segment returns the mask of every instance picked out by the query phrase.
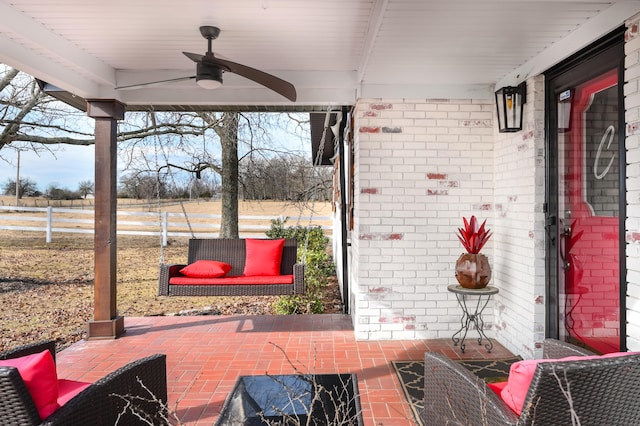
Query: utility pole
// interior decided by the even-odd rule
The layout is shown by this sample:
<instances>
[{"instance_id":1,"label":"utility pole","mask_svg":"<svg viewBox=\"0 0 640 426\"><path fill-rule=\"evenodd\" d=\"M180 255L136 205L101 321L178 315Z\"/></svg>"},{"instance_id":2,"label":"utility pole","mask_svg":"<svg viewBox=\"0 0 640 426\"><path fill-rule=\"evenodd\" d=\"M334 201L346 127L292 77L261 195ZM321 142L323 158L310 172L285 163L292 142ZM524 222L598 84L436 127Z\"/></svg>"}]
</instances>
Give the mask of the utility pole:
<instances>
[{"instance_id":1,"label":"utility pole","mask_svg":"<svg viewBox=\"0 0 640 426\"><path fill-rule=\"evenodd\" d=\"M16 204L17 208L19 206L20 182L20 152L21 152L18 148L17 153L17 160L16 177L15 186Z\"/></svg>"}]
</instances>

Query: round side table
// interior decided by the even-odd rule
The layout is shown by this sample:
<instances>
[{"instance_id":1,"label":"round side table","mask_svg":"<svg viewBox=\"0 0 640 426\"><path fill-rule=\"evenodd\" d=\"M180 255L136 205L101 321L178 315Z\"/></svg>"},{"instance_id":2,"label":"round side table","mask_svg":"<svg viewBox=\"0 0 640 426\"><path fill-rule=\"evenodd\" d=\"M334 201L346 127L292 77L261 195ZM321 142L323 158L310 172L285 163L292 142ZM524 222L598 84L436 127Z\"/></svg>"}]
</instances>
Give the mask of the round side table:
<instances>
[{"instance_id":1,"label":"round side table","mask_svg":"<svg viewBox=\"0 0 640 426\"><path fill-rule=\"evenodd\" d=\"M498 293L499 289L493 286L488 286L481 289L468 289L456 284L448 285L448 291L455 294L459 305L462 310L461 327L452 337L453 342L455 346L459 345L463 354L465 350L465 345L464 341L472 324L479 334L478 340L478 345L482 345L482 340L487 341L484 345L488 352L490 353L493 347L493 343L485 334L483 330L484 326L484 322L482 318L482 314L493 295ZM467 303L469 298L478 298L473 302Z\"/></svg>"}]
</instances>

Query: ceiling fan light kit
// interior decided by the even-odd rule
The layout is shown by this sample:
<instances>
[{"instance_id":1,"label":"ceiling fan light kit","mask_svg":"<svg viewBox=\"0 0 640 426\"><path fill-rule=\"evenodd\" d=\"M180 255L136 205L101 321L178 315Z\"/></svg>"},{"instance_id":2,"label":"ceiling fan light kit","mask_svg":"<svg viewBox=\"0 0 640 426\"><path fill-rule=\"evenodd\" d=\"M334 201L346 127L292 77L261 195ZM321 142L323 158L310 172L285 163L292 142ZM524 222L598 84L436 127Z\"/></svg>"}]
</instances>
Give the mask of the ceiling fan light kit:
<instances>
[{"instance_id":1,"label":"ceiling fan light kit","mask_svg":"<svg viewBox=\"0 0 640 426\"><path fill-rule=\"evenodd\" d=\"M211 66L201 63L197 63L197 70L196 81L199 86L205 89L216 89L222 86L222 70L219 68Z\"/></svg>"}]
</instances>

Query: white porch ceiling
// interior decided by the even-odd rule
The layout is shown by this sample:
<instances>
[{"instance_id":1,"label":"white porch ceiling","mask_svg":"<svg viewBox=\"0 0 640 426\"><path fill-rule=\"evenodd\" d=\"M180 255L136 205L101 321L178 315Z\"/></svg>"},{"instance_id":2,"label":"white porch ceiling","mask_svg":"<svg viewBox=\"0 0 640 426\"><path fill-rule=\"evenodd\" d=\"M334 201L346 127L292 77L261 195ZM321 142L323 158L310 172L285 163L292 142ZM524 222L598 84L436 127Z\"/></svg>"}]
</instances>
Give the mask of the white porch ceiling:
<instances>
[{"instance_id":1,"label":"white porch ceiling","mask_svg":"<svg viewBox=\"0 0 640 426\"><path fill-rule=\"evenodd\" d=\"M216 0L0 0L0 61L83 98L115 98L129 105L202 105L324 106L354 103L357 97L408 98L491 98L495 85L515 84L542 71L624 23L626 19L640 12L640 1L555 0ZM269 72L295 84L299 99L294 103L245 79L226 72L222 89L210 91L199 88L193 80L158 85L132 90L118 90L114 87L196 74L194 65L181 51L204 53L207 45L197 29L202 25L218 25L223 32L213 44L213 51L227 59Z\"/></svg>"}]
</instances>

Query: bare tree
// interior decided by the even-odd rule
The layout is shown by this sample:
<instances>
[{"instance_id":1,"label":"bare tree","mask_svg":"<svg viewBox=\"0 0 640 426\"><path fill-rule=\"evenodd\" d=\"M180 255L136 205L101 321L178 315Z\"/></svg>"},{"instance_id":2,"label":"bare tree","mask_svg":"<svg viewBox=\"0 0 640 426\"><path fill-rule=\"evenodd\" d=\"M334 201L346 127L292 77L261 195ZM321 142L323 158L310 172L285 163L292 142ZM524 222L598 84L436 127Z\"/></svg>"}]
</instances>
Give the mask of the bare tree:
<instances>
[{"instance_id":1,"label":"bare tree","mask_svg":"<svg viewBox=\"0 0 640 426\"><path fill-rule=\"evenodd\" d=\"M95 187L94 183L90 180L87 180L79 182L78 187L78 192L80 193L81 197L86 199L87 195L94 194Z\"/></svg>"},{"instance_id":2,"label":"bare tree","mask_svg":"<svg viewBox=\"0 0 640 426\"><path fill-rule=\"evenodd\" d=\"M177 186L173 181L178 173L189 173L191 177L199 180L214 174L220 177L222 205L221 237L230 238L238 238L238 202L241 184L245 189L245 179L250 179L253 185L262 180L251 175L256 164L268 164L273 161L278 162L278 157L283 155L287 151L274 144L271 136L287 124L286 120L298 126L300 122L293 122L285 115L261 113L215 112L201 112L194 115L156 112L139 118L139 122L131 119L127 121L127 126L141 125L149 120L151 126L167 122L167 114L189 125L192 130L199 129L199 138L191 134L185 135L158 134L154 137L130 139L125 143L127 147L125 160L128 169L143 172L157 171L166 177L168 183ZM267 166L256 172L263 175L262 184L273 186L269 191L269 198L284 199L289 190L280 188L285 182L286 175L267 180L267 173L276 174L278 169L288 169L292 166L288 164L281 167L275 167L272 172L267 171Z\"/></svg>"},{"instance_id":3,"label":"bare tree","mask_svg":"<svg viewBox=\"0 0 640 426\"><path fill-rule=\"evenodd\" d=\"M165 198L167 193L167 185L164 178L155 176L150 174L140 173L130 173L120 178L120 196L137 199L144 199L150 201L158 197Z\"/></svg>"},{"instance_id":4,"label":"bare tree","mask_svg":"<svg viewBox=\"0 0 640 426\"><path fill-rule=\"evenodd\" d=\"M85 118L83 113L57 101L43 93L33 78L10 67L1 66L0 71L0 135L0 149L7 145L20 143L36 151L46 150L45 146L57 144L86 145L94 143L92 134L81 129L77 124L79 119Z\"/></svg>"},{"instance_id":5,"label":"bare tree","mask_svg":"<svg viewBox=\"0 0 640 426\"><path fill-rule=\"evenodd\" d=\"M330 199L332 184L332 169L328 167L313 166L309 161L298 156L288 154L274 158L259 159L241 164L240 176L241 192L241 197L245 199L264 200L284 200L288 201L319 200L325 201Z\"/></svg>"},{"instance_id":6,"label":"bare tree","mask_svg":"<svg viewBox=\"0 0 640 426\"><path fill-rule=\"evenodd\" d=\"M201 178L209 171L221 177L222 211L221 237L238 238L238 196L241 179L239 172L241 164L275 157L283 152L270 138L275 129L282 135L287 123L294 123L295 131L299 138L309 120L307 114L301 114L290 117L284 114L226 112L222 113L170 112L140 112L127 114L118 129L118 146L120 157L124 162L124 169L138 176L157 176L156 190L166 195L168 189L179 192L180 185L175 181L175 174L189 174L187 181ZM0 160L3 147L11 146L38 151L45 150L54 155L56 144L91 145L95 143L92 122L83 113L55 100L41 91L34 79L9 67L2 67L0 73ZM124 177L123 192L137 198L151 198L147 180L135 181L131 175ZM285 197L291 190L282 190Z\"/></svg>"},{"instance_id":7,"label":"bare tree","mask_svg":"<svg viewBox=\"0 0 640 426\"><path fill-rule=\"evenodd\" d=\"M239 234L238 227L238 123L239 113L224 113L218 123L213 129L219 137L221 142L222 160L222 169L221 173L222 183L222 196L221 221L220 238L238 238Z\"/></svg>"},{"instance_id":8,"label":"bare tree","mask_svg":"<svg viewBox=\"0 0 640 426\"><path fill-rule=\"evenodd\" d=\"M41 194L38 190L36 182L31 179L27 177L23 177L25 178L20 178L19 192L18 198L21 198L25 196L37 196ZM2 190L4 195L16 195L16 183L14 179L8 179L3 185Z\"/></svg>"}]
</instances>

